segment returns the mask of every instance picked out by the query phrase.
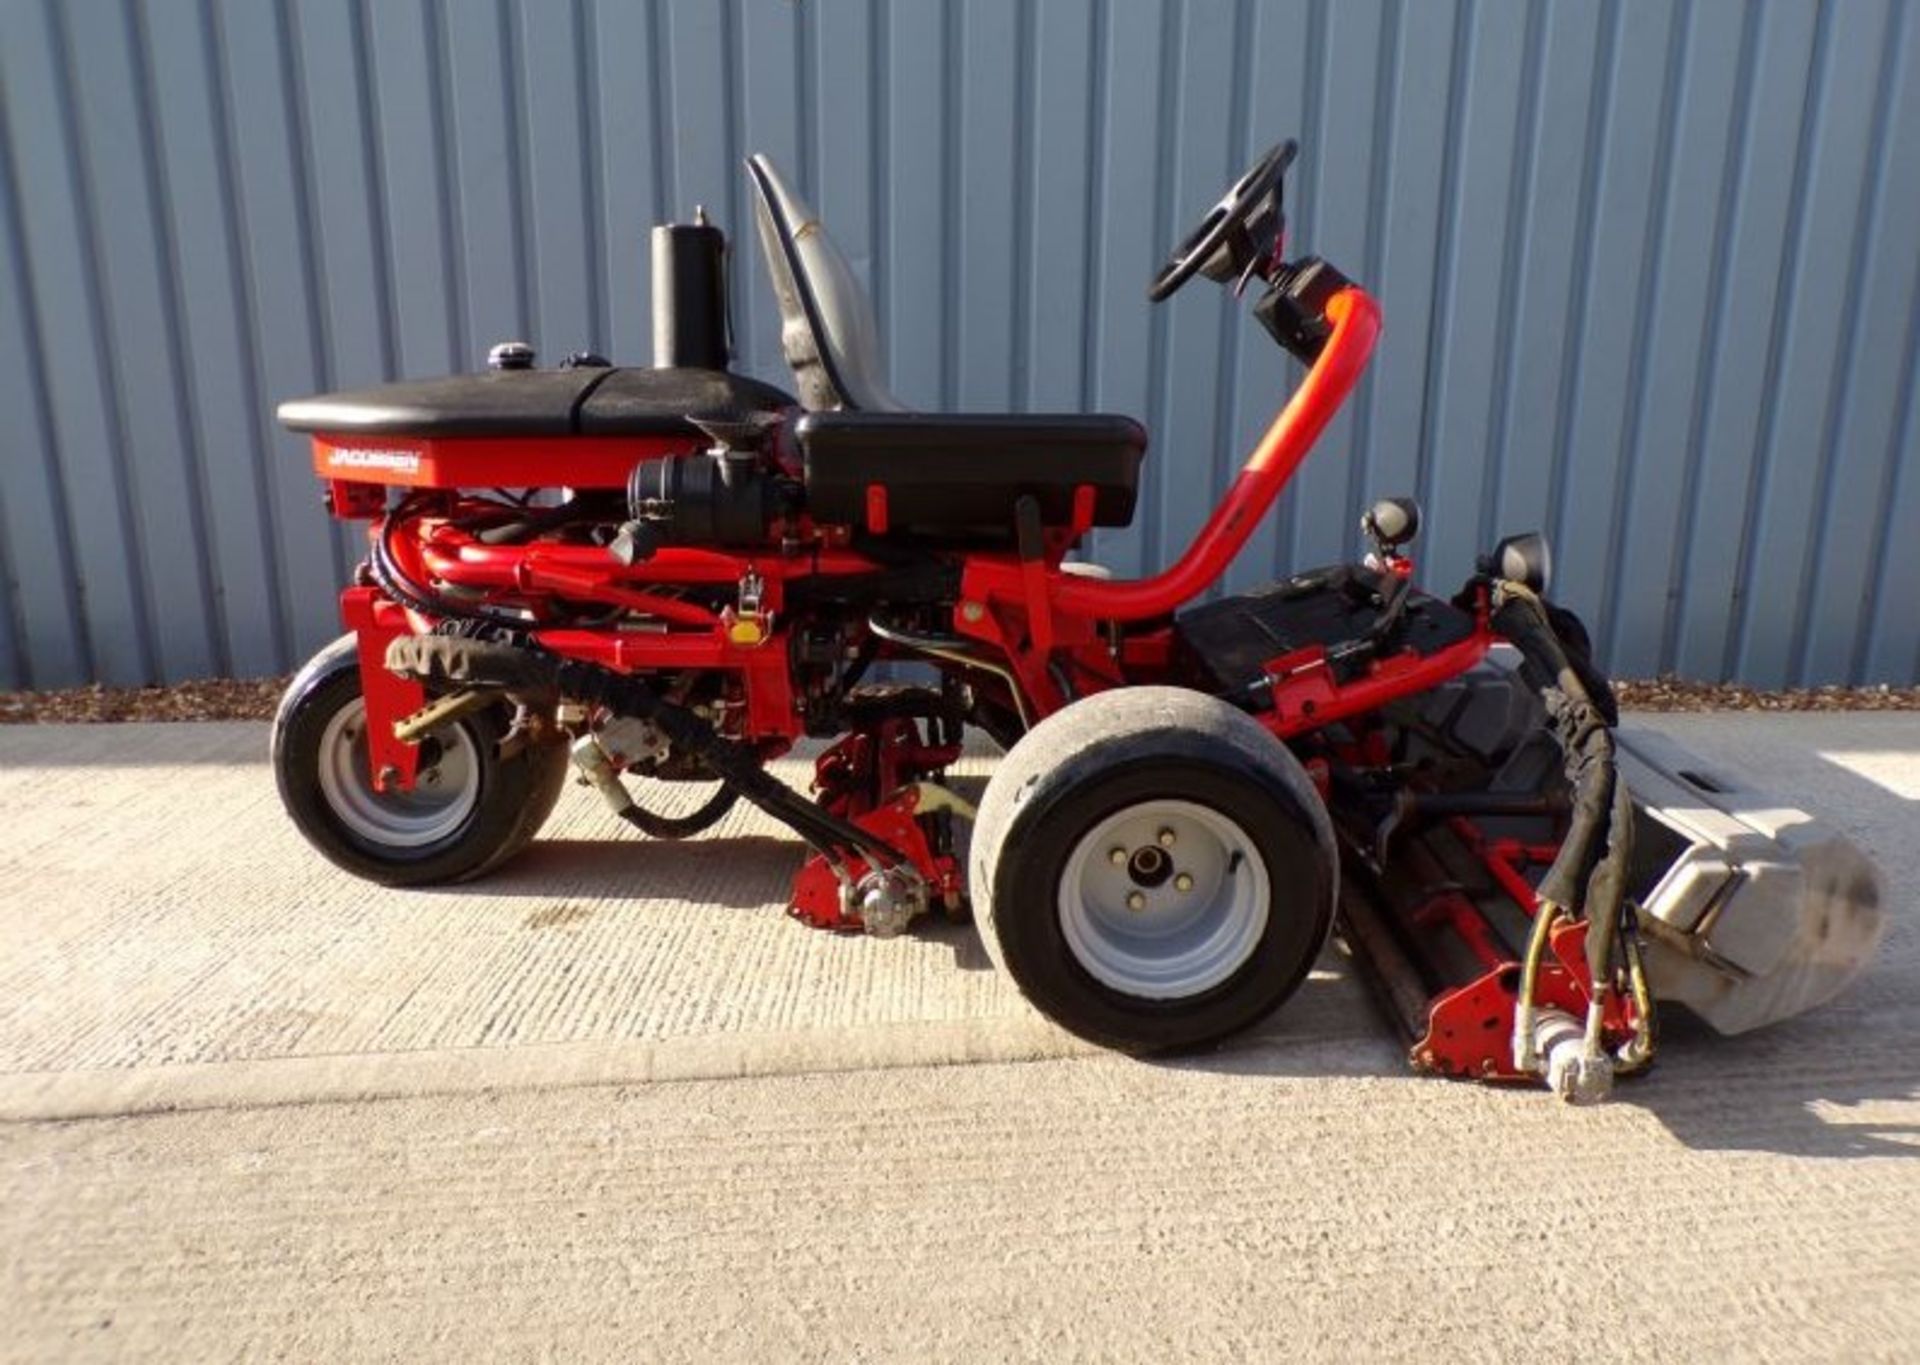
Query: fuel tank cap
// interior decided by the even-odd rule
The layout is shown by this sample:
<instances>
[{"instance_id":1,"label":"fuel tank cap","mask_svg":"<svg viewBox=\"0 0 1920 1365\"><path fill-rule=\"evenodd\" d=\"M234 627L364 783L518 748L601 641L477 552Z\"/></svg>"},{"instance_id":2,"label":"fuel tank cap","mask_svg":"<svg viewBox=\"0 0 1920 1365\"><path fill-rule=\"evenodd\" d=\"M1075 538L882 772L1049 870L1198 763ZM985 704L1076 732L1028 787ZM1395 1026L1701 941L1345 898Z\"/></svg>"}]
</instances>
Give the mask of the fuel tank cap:
<instances>
[{"instance_id":1,"label":"fuel tank cap","mask_svg":"<svg viewBox=\"0 0 1920 1365\"><path fill-rule=\"evenodd\" d=\"M526 342L517 340L500 342L491 347L487 356L488 369L496 371L533 369L536 354L534 348Z\"/></svg>"}]
</instances>

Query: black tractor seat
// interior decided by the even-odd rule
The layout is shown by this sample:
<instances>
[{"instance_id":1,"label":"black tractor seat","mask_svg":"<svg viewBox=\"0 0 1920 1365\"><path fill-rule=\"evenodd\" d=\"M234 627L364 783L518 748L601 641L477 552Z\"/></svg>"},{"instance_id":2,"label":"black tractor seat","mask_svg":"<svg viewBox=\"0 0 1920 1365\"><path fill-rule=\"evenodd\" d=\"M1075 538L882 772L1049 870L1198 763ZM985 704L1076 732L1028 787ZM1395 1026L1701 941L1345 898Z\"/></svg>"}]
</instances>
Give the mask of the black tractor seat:
<instances>
[{"instance_id":1,"label":"black tractor seat","mask_svg":"<svg viewBox=\"0 0 1920 1365\"><path fill-rule=\"evenodd\" d=\"M1002 545L1014 539L1014 518L1021 497L1034 497L1043 526L1073 525L1077 492L1092 490L1092 525L1116 527L1131 523L1147 433L1128 417L1107 415L917 414L889 388L875 315L854 271L807 203L763 155L747 163L763 247L781 315L781 343L806 414L793 427L803 459L809 511L821 521L864 527L868 532L972 545Z\"/></svg>"},{"instance_id":2,"label":"black tractor seat","mask_svg":"<svg viewBox=\"0 0 1920 1365\"><path fill-rule=\"evenodd\" d=\"M807 413L793 428L802 453L809 509L818 520L873 527L870 489L883 489L886 533L997 543L1011 539L1017 500L1032 495L1045 526L1070 525L1078 489L1091 488L1093 526L1128 526L1134 513L1139 469L1147 444L1147 432L1129 417L1108 415L954 414L840 411Z\"/></svg>"},{"instance_id":3,"label":"black tractor seat","mask_svg":"<svg viewBox=\"0 0 1920 1365\"><path fill-rule=\"evenodd\" d=\"M777 388L733 373L713 370L594 367L506 370L400 382L344 393L327 394L281 403L277 416L283 427L303 433L349 433L428 438L491 436L509 437L582 435L699 436L688 416L737 419L753 413L774 412L794 406L794 399Z\"/></svg>"}]
</instances>

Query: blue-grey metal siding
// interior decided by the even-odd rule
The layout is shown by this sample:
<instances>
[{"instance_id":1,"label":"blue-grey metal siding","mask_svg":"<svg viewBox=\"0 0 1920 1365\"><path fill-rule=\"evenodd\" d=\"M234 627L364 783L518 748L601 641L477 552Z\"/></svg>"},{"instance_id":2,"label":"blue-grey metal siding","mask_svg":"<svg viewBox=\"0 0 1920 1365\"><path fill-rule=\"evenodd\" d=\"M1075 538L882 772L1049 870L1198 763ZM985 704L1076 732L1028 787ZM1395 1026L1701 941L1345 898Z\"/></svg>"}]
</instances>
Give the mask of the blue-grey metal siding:
<instances>
[{"instance_id":1,"label":"blue-grey metal siding","mask_svg":"<svg viewBox=\"0 0 1920 1365\"><path fill-rule=\"evenodd\" d=\"M1233 571L1235 585L1350 554L1364 499L1411 490L1427 504L1427 578L1455 582L1498 533L1542 526L1558 547L1561 594L1592 621L1612 668L1777 683L1920 678L1920 435L1914 409L1920 292L1920 19L1903 0L1560 0L528 0L4 0L0 47L0 685L135 681L287 669L334 632L332 595L355 556L349 537L322 516L300 442L272 426L271 406L288 395L474 365L492 340L523 335L551 359L581 346L644 361L650 335L643 230L700 202L729 228L747 221L740 157L764 149L798 178L874 293L898 390L923 407L1122 410L1156 433L1138 526L1099 537L1096 554L1124 573L1161 564L1185 543L1296 374L1246 316L1204 281L1154 309L1142 289L1165 246L1268 139L1301 136L1293 236L1377 289L1389 322L1373 372ZM751 238L743 234L735 286L745 369L779 379L775 321Z\"/></svg>"}]
</instances>

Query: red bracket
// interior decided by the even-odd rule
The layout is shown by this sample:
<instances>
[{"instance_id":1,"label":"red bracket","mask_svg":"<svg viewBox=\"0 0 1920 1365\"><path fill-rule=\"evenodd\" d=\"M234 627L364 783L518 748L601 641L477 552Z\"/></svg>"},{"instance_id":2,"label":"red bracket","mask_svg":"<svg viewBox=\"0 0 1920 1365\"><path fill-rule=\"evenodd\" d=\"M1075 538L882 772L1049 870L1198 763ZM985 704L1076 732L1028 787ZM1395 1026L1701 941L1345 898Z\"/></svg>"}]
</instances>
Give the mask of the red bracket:
<instances>
[{"instance_id":1,"label":"red bracket","mask_svg":"<svg viewBox=\"0 0 1920 1365\"><path fill-rule=\"evenodd\" d=\"M1514 1070L1512 1059L1512 1035L1521 967L1509 962L1491 970L1466 985L1441 994L1431 1003L1427 1032L1410 1048L1409 1059L1416 1070L1466 1078L1501 1080L1538 1080L1535 1076ZM1585 921L1564 923L1550 934L1548 960L1541 966L1535 989L1536 1006L1560 1010L1584 1022L1593 989L1584 959ZM1634 1030L1628 1000L1609 986L1603 994L1603 1030L1610 1047L1618 1047Z\"/></svg>"},{"instance_id":2,"label":"red bracket","mask_svg":"<svg viewBox=\"0 0 1920 1365\"><path fill-rule=\"evenodd\" d=\"M386 508L388 489L383 485L334 479L327 481L324 497L329 515L338 520L369 520L381 516Z\"/></svg>"},{"instance_id":3,"label":"red bracket","mask_svg":"<svg viewBox=\"0 0 1920 1365\"><path fill-rule=\"evenodd\" d=\"M931 895L951 910L959 905L960 872L951 855L935 855L916 816L918 790L908 786L885 804L850 818L851 822L902 852L927 882ZM813 927L839 932L858 932L864 927L858 914L842 909L840 876L823 855L814 854L795 877L787 913ZM871 864L859 857L849 857L845 864L847 875L856 882L871 870Z\"/></svg>"},{"instance_id":4,"label":"red bracket","mask_svg":"<svg viewBox=\"0 0 1920 1365\"><path fill-rule=\"evenodd\" d=\"M426 691L419 682L399 676L386 669L385 660L390 641L412 632L405 611L370 587L350 587L341 594L341 621L356 635L365 717L365 730L369 765L375 790L412 791L419 762L419 746L400 741L394 734L394 725L426 705Z\"/></svg>"}]
</instances>

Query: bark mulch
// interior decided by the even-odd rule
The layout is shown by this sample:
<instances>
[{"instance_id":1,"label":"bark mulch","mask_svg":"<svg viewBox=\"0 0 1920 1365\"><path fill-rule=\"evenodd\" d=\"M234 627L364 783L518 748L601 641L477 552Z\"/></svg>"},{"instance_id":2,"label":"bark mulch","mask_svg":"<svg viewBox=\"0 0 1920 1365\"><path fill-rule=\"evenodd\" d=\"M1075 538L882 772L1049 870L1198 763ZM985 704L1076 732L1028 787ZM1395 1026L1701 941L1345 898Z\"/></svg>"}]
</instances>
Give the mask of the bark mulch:
<instances>
[{"instance_id":1,"label":"bark mulch","mask_svg":"<svg viewBox=\"0 0 1920 1365\"><path fill-rule=\"evenodd\" d=\"M0 692L0 723L85 723L143 721L269 720L289 679L282 677L242 680L199 680L167 686L116 688L99 685L60 690Z\"/></svg>"},{"instance_id":2,"label":"bark mulch","mask_svg":"<svg viewBox=\"0 0 1920 1365\"><path fill-rule=\"evenodd\" d=\"M1782 711L1897 711L1920 710L1920 686L1896 687L1885 685L1858 687L1828 686L1801 689L1763 690L1736 684L1703 683L1668 677L1651 680L1616 681L1613 686L1623 709L1668 712L1737 710Z\"/></svg>"},{"instance_id":3,"label":"bark mulch","mask_svg":"<svg viewBox=\"0 0 1920 1365\"><path fill-rule=\"evenodd\" d=\"M157 687L111 688L98 685L64 690L0 692L0 723L85 723L139 721L270 720L288 678L276 677L245 680L204 680ZM1768 691L1732 684L1717 684L1662 678L1614 683L1624 709L1650 711L1759 710L1763 711L1920 710L1920 687L1829 687Z\"/></svg>"}]
</instances>

